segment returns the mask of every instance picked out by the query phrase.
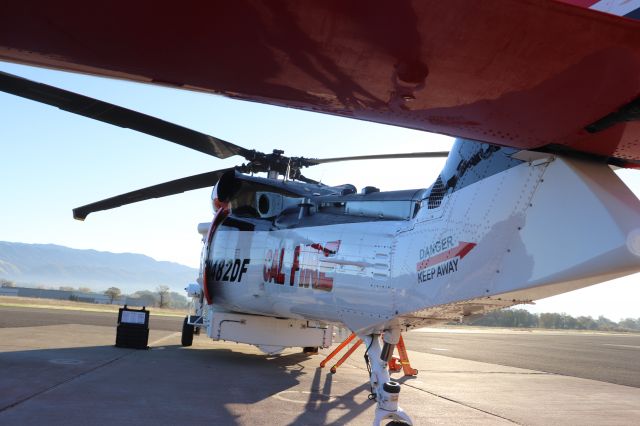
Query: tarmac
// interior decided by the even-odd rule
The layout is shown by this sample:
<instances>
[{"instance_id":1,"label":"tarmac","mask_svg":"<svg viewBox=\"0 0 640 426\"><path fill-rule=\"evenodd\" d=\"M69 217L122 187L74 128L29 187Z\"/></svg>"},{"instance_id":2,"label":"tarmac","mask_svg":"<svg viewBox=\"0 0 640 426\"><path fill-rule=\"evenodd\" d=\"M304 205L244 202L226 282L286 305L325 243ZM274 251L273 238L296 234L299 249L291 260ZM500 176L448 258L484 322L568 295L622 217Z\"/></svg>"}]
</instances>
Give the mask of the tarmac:
<instances>
[{"instance_id":1,"label":"tarmac","mask_svg":"<svg viewBox=\"0 0 640 426\"><path fill-rule=\"evenodd\" d=\"M362 346L334 375L318 366L327 350L316 356L305 356L297 350L289 350L279 357L267 357L251 346L225 342L215 342L203 336L195 337L193 347L181 348L179 332L151 330L149 351L115 348L115 327L67 324L0 329L0 425L44 423L54 425L95 424L322 425L371 425L374 413L374 403L368 400L368 377L362 357ZM480 425L513 424L536 425L633 425L640 419L640 388L424 353L409 351L412 365L420 371L417 377L397 376L404 385L399 402L418 425Z\"/></svg>"}]
</instances>

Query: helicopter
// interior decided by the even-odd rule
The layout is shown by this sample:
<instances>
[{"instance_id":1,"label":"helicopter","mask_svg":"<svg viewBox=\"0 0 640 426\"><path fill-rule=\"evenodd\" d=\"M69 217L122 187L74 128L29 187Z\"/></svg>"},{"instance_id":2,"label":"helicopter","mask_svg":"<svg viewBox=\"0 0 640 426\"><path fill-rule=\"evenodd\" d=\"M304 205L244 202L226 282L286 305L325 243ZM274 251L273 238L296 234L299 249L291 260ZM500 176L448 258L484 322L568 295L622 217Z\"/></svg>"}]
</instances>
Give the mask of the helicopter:
<instances>
[{"instance_id":1,"label":"helicopter","mask_svg":"<svg viewBox=\"0 0 640 426\"><path fill-rule=\"evenodd\" d=\"M172 21L171 12L161 10L152 23L141 6L132 5L122 25L106 39L84 25L117 22L118 4L106 6L100 18L84 14L66 15L44 5L35 14L13 9L5 26L12 35L0 38L0 59L222 94L237 98L444 133L459 137L450 151L321 158L285 155L284 151L261 152L122 107L2 72L0 90L101 121L149 134L220 159L240 156L239 165L159 184L75 208L72 216L83 221L91 213L199 188L212 187L213 221L198 226L204 240L199 277L186 291L197 303L196 313L185 318L182 341L188 347L195 331L203 327L211 338L251 343L272 354L286 347L330 347L335 324L345 326L364 341L373 395L377 402L375 425L386 419L411 424L411 418L398 404L400 385L390 380L388 364L402 332L427 325L471 318L495 310L540 299L640 271L640 202L613 172L612 167L638 168L640 44L636 22L556 2L495 1L480 5L401 2L393 7L331 2L304 7L291 4L217 3L205 11L193 9L185 21ZM334 162L392 158L427 158L447 157L445 166L430 187L394 191L325 184L305 177L304 169ZM63 38L48 37L59 33L43 15L91 41L91 52ZM182 60L180 64L157 60L160 50L168 48ZM388 40L371 30L383 24L392 35ZM212 54L203 59L201 37L209 41ZM177 32L184 45L198 48L183 50L174 43ZM519 16L517 31L506 17ZM455 31L445 26L448 18L457 24ZM211 26L211 16L226 16ZM357 67L348 58L361 58Z\"/></svg>"}]
</instances>

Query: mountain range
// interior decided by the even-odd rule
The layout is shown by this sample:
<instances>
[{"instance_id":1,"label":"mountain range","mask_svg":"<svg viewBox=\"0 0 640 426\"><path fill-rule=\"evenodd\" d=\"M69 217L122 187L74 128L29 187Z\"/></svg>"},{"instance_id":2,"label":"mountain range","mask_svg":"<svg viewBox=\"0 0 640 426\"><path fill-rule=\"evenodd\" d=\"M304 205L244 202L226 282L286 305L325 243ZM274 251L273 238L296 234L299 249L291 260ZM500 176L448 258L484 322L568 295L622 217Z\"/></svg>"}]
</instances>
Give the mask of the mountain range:
<instances>
[{"instance_id":1,"label":"mountain range","mask_svg":"<svg viewBox=\"0 0 640 426\"><path fill-rule=\"evenodd\" d=\"M172 291L182 292L187 284L196 281L198 270L176 263L156 260L143 254L102 252L94 250L80 250L52 244L31 244L0 241L0 278L13 281L20 286L43 286L55 288L62 286L87 287L95 291L103 291L107 288L113 286L120 288L124 293L131 293L140 290L155 290L158 285L168 285Z\"/></svg>"}]
</instances>

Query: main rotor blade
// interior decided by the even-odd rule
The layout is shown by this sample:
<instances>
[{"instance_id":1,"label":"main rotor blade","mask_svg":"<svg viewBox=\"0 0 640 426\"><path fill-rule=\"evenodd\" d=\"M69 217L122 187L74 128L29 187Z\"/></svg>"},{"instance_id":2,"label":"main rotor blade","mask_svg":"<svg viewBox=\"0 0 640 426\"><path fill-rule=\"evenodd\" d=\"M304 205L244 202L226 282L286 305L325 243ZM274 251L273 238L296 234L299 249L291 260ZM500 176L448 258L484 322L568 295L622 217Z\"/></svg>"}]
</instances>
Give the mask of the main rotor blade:
<instances>
[{"instance_id":1,"label":"main rotor blade","mask_svg":"<svg viewBox=\"0 0 640 426\"><path fill-rule=\"evenodd\" d=\"M252 151L215 137L151 116L106 102L7 73L0 72L0 90L18 96L53 106L69 112L121 127L128 128L172 142L222 159L235 155L240 155L246 158L251 157Z\"/></svg>"},{"instance_id":2,"label":"main rotor blade","mask_svg":"<svg viewBox=\"0 0 640 426\"><path fill-rule=\"evenodd\" d=\"M344 161L363 160L391 159L414 158L445 158L449 155L449 151L441 151L439 152L424 152L406 153L382 154L358 156L341 157L318 159L304 159L311 164L309 165L314 165L327 163Z\"/></svg>"},{"instance_id":3,"label":"main rotor blade","mask_svg":"<svg viewBox=\"0 0 640 426\"><path fill-rule=\"evenodd\" d=\"M191 190L214 186L224 173L235 168L230 168L199 174L167 182L123 194L106 199L73 209L73 218L79 220L84 220L91 213L99 211L106 210L141 201L177 194Z\"/></svg>"}]
</instances>

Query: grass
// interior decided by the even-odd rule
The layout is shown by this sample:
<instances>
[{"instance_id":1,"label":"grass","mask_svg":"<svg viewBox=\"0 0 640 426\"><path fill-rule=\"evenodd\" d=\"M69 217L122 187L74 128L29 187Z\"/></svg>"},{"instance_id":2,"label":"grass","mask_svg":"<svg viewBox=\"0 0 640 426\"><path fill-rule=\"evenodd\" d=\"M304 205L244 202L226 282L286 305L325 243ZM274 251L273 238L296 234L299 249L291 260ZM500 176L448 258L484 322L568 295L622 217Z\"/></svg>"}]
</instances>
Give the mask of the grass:
<instances>
[{"instance_id":1,"label":"grass","mask_svg":"<svg viewBox=\"0 0 640 426\"><path fill-rule=\"evenodd\" d=\"M31 308L54 309L83 311L96 312L117 312L121 305L113 305L97 304L64 300L60 300L37 298L10 296L0 296L0 307L26 307ZM186 309L177 309L149 307L151 315L160 316L169 316L182 317L186 315Z\"/></svg>"}]
</instances>

